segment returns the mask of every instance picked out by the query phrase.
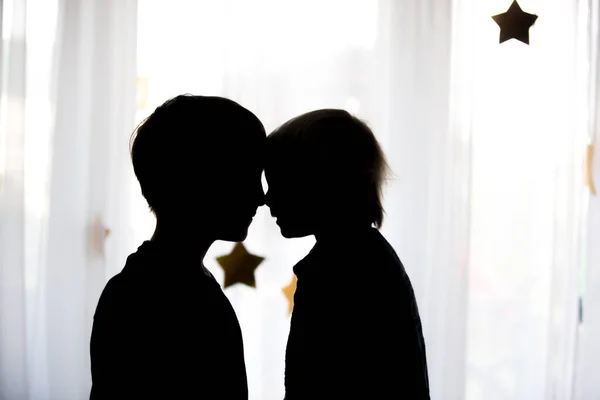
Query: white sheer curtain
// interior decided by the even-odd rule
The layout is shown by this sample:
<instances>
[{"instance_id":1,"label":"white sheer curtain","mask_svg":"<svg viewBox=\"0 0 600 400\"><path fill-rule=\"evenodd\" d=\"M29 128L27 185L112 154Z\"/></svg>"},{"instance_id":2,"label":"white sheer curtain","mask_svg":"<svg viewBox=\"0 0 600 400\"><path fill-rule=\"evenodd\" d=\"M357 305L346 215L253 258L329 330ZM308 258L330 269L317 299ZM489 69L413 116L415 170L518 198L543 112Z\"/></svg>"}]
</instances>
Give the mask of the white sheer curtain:
<instances>
[{"instance_id":1,"label":"white sheer curtain","mask_svg":"<svg viewBox=\"0 0 600 400\"><path fill-rule=\"evenodd\" d=\"M89 396L89 337L93 311L105 280L115 272L107 266L119 264L131 249L128 245L126 198L129 186L127 144L134 121L135 97L136 1L4 0L2 4L2 37L0 146L0 399L83 399ZM110 226L113 231L104 247L104 226Z\"/></svg>"},{"instance_id":2,"label":"white sheer curtain","mask_svg":"<svg viewBox=\"0 0 600 400\"><path fill-rule=\"evenodd\" d=\"M470 66L465 62L464 37L453 38L452 3L445 1L424 2L420 0L398 2L391 0L380 2L378 73L375 80L378 85L378 114L370 117L377 132L383 135L384 146L396 178L389 182L385 200L387 219L382 230L402 259L414 285L421 314L427 350L432 398L462 399L464 394L466 357L465 346L468 257L470 245L470 130L459 117L470 111L463 82ZM452 50L453 41L460 45Z\"/></svg>"},{"instance_id":3,"label":"white sheer curtain","mask_svg":"<svg viewBox=\"0 0 600 400\"><path fill-rule=\"evenodd\" d=\"M384 233L397 250L413 282L424 324L433 399L453 400L560 399L595 399L600 391L594 373L598 356L598 257L593 242L598 240L597 197L590 197L588 216L582 166L586 143L595 129L596 104L588 89L596 86L597 51L592 52L598 6L587 0L521 0L522 9L540 16L531 32L531 47L514 41L498 45L498 28L490 16L505 11L511 2L468 0L310 0L282 2L275 0L145 0L135 1L3 0L0 96L0 399L83 399L89 395L88 343L92 312L104 283L123 267L126 255L151 234L154 223L131 172L127 153L128 137L135 124L166 99L183 92L229 96L254 111L270 130L294 115L320 107L344 107L367 121L382 141L395 175L386 188ZM282 399L284 355L289 323L286 300L281 290L292 278L292 266L312 247L313 239L284 240L264 207L260 209L245 246L267 260L256 270L257 289L239 286L224 289L238 313L244 334L251 400ZM223 275L214 258L230 251L232 243L217 242L207 257L207 265L219 280ZM578 279L587 265L584 324L578 326ZM136 72L139 92L137 116L134 108Z\"/></svg>"},{"instance_id":4,"label":"white sheer curtain","mask_svg":"<svg viewBox=\"0 0 600 400\"><path fill-rule=\"evenodd\" d=\"M588 53L590 59L589 68L587 72L589 77L589 103L586 109L588 116L587 120L588 141L591 146L589 164L591 175L590 177L596 191L591 193L588 199L589 203L587 224L584 229L587 234L587 244L584 254L586 269L583 274L582 322L579 333L580 340L577 355L576 400L584 400L598 397L600 392L600 382L598 378L598 360L600 360L600 305L600 196L600 147L598 131L599 127L600 93L600 33L600 3L591 0L584 6L588 10L587 19L584 25L590 38Z\"/></svg>"},{"instance_id":5,"label":"white sheer curtain","mask_svg":"<svg viewBox=\"0 0 600 400\"><path fill-rule=\"evenodd\" d=\"M504 1L459 0L455 2L455 30L464 33L469 48L466 59L473 67L461 84L470 88L471 111L463 122L471 131L471 188L470 193L471 239L468 281L467 380L465 399L572 399L578 320L578 280L582 262L585 190L582 167L587 135L588 39L586 27L587 2L571 1L524 0L519 2L524 10L540 16L530 31L531 46L513 40L498 46L498 28L489 16L506 11L509 5Z\"/></svg>"}]
</instances>

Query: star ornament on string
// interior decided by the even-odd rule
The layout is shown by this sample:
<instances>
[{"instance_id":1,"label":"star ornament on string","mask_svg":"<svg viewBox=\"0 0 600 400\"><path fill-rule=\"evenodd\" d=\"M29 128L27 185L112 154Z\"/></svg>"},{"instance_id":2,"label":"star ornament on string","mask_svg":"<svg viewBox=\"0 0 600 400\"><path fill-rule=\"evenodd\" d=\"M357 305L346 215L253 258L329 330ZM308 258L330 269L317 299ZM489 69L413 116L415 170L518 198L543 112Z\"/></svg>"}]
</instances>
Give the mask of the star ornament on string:
<instances>
[{"instance_id":1,"label":"star ornament on string","mask_svg":"<svg viewBox=\"0 0 600 400\"><path fill-rule=\"evenodd\" d=\"M524 12L519 5L516 0L514 0L508 10L504 13L493 16L492 17L500 28L500 38L499 42L502 43L511 39L516 39L528 45L529 45L529 30L534 24L539 16Z\"/></svg>"},{"instance_id":2,"label":"star ornament on string","mask_svg":"<svg viewBox=\"0 0 600 400\"><path fill-rule=\"evenodd\" d=\"M224 271L224 288L226 288L239 283L255 288L256 284L254 273L257 267L264 261L263 257L257 256L249 253L242 243L236 243L230 254L218 257L217 261Z\"/></svg>"}]
</instances>

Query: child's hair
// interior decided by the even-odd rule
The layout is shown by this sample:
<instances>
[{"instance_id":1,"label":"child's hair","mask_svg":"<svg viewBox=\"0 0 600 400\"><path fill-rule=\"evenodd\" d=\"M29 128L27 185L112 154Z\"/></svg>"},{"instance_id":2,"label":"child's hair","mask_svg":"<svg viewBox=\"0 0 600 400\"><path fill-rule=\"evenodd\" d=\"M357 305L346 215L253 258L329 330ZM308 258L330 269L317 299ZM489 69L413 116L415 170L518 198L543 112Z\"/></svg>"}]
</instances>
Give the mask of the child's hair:
<instances>
[{"instance_id":1,"label":"child's hair","mask_svg":"<svg viewBox=\"0 0 600 400\"><path fill-rule=\"evenodd\" d=\"M263 125L254 114L237 103L226 98L185 94L170 99L160 106L135 129L130 140L130 152L134 171L144 196L153 212L158 215L162 210L175 207L182 200L176 197L182 193L190 193L201 187L224 178L228 174L251 156L255 157L266 136Z\"/></svg>"},{"instance_id":2,"label":"child's hair","mask_svg":"<svg viewBox=\"0 0 600 400\"><path fill-rule=\"evenodd\" d=\"M268 136L268 144L277 158L290 165L295 164L293 168L301 174L309 177L311 187L332 198L337 209L341 209L380 228L383 222L384 210L382 203L382 186L387 177L389 170L384 153L375 136L367 124L342 109L319 109L296 117L285 123Z\"/></svg>"}]
</instances>

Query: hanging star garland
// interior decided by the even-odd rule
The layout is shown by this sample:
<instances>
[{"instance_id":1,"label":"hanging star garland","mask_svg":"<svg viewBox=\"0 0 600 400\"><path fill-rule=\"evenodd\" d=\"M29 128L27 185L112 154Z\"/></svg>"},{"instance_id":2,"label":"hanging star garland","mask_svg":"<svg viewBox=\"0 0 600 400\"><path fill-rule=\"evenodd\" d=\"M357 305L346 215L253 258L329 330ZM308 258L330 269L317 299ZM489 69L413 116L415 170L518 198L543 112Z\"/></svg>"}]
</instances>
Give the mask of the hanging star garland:
<instances>
[{"instance_id":1,"label":"hanging star garland","mask_svg":"<svg viewBox=\"0 0 600 400\"><path fill-rule=\"evenodd\" d=\"M511 39L515 39L529 45L529 29L537 20L538 16L536 15L524 12L519 5L516 0L514 0L508 10L504 13L493 16L492 17L500 28L500 37L499 42L502 43Z\"/></svg>"},{"instance_id":2,"label":"hanging star garland","mask_svg":"<svg viewBox=\"0 0 600 400\"><path fill-rule=\"evenodd\" d=\"M297 282L297 278L295 274L294 274L289 284L285 287L282 290L288 302L288 314L291 314L293 310L294 306L294 295L296 288Z\"/></svg>"},{"instance_id":3,"label":"hanging star garland","mask_svg":"<svg viewBox=\"0 0 600 400\"><path fill-rule=\"evenodd\" d=\"M230 254L218 257L217 261L224 271L224 288L226 288L239 283L255 288L256 284L254 273L257 267L264 261L263 257L257 256L249 253L242 243L236 243Z\"/></svg>"}]
</instances>

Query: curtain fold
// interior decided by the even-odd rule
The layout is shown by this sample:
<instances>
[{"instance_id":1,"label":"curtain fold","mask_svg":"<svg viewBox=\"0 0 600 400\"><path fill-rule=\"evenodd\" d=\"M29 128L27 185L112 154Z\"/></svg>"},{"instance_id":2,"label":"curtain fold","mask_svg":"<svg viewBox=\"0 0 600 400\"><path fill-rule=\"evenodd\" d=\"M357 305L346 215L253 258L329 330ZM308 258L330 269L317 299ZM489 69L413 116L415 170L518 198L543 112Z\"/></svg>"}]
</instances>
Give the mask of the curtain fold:
<instances>
[{"instance_id":1,"label":"curtain fold","mask_svg":"<svg viewBox=\"0 0 600 400\"><path fill-rule=\"evenodd\" d=\"M23 267L25 262L25 223L26 219L25 204L25 119L26 69L27 65L25 36L26 30L26 2L15 3L6 1L3 6L1 75L0 118L0 149L2 153L0 160L0 390L1 398L26 398L28 393L27 380L27 347L25 275Z\"/></svg>"},{"instance_id":2,"label":"curtain fold","mask_svg":"<svg viewBox=\"0 0 600 400\"><path fill-rule=\"evenodd\" d=\"M585 49L587 38L581 33L580 16L585 9L580 1L555 1L523 0L518 2L523 10L540 16L530 31L530 45L513 40L499 44L499 28L490 16L505 12L510 5L503 1L454 0L455 33L462 34L462 41L456 34L452 49L453 53L463 51L462 59L471 65L471 72L452 84L470 88L470 111L467 115L471 128L470 242L468 284L468 322L466 334L466 399L572 399L578 323L578 282L584 238L582 231L585 221L585 191L582 167L585 145L588 100L586 90L589 81L585 71L589 62Z\"/></svg>"},{"instance_id":3,"label":"curtain fold","mask_svg":"<svg viewBox=\"0 0 600 400\"><path fill-rule=\"evenodd\" d=\"M385 198L386 218L382 231L396 249L413 283L421 315L426 344L432 398L464 399L466 358L465 352L470 234L470 132L469 119L462 116L469 115L468 87L462 86L462 78L470 66L463 57L464 52L460 46L455 54L454 42L464 46L466 37L455 38L452 3L444 0L424 2L383 0L380 4L378 68L378 85L376 131L382 135L384 147L394 174L387 187Z\"/></svg>"},{"instance_id":4,"label":"curtain fold","mask_svg":"<svg viewBox=\"0 0 600 400\"><path fill-rule=\"evenodd\" d=\"M120 269L127 255L135 249L131 236L129 195L133 177L128 156L128 141L133 128L135 110L137 7L135 1L13 0L4 2L3 12L9 12L11 25L3 27L8 42L3 50L2 79L2 156L6 156L2 176L0 241L1 301L0 318L0 399L80 399L88 397L90 387L89 342L93 313L100 293L107 279Z\"/></svg>"},{"instance_id":5,"label":"curtain fold","mask_svg":"<svg viewBox=\"0 0 600 400\"><path fill-rule=\"evenodd\" d=\"M600 194L590 192L587 201L587 223L584 227L586 246L583 255L585 269L582 278L581 324L579 330L579 344L576 356L575 399L584 400L597 397L600 392L600 382L597 378L598 363L600 359L600 310ZM589 38L588 54L589 58L589 67L586 71L589 81L588 92L589 104L585 110L587 114L587 144L592 147L587 159L588 167L591 173L591 179L596 189L600 188L600 143L598 143L599 134L600 96L600 32L599 28L600 18L600 6L597 1L582 1L584 8L587 12L583 25Z\"/></svg>"},{"instance_id":6,"label":"curtain fold","mask_svg":"<svg viewBox=\"0 0 600 400\"><path fill-rule=\"evenodd\" d=\"M133 127L135 104L136 7L134 1L94 1L65 0L59 3L54 100L56 121L54 130L50 185L50 200L48 226L45 303L48 317L47 328L48 351L51 365L61 360L63 367L48 370L51 393L60 393L63 398L83 398L89 390L89 340L92 319L98 297L107 279L117 271L127 255L134 247L127 247L127 221L119 219L129 204L125 195L129 187L127 179L132 176L127 157L128 139ZM114 254L107 253L107 228L116 234L119 246L125 247L128 251L120 251L113 245Z\"/></svg>"}]
</instances>

